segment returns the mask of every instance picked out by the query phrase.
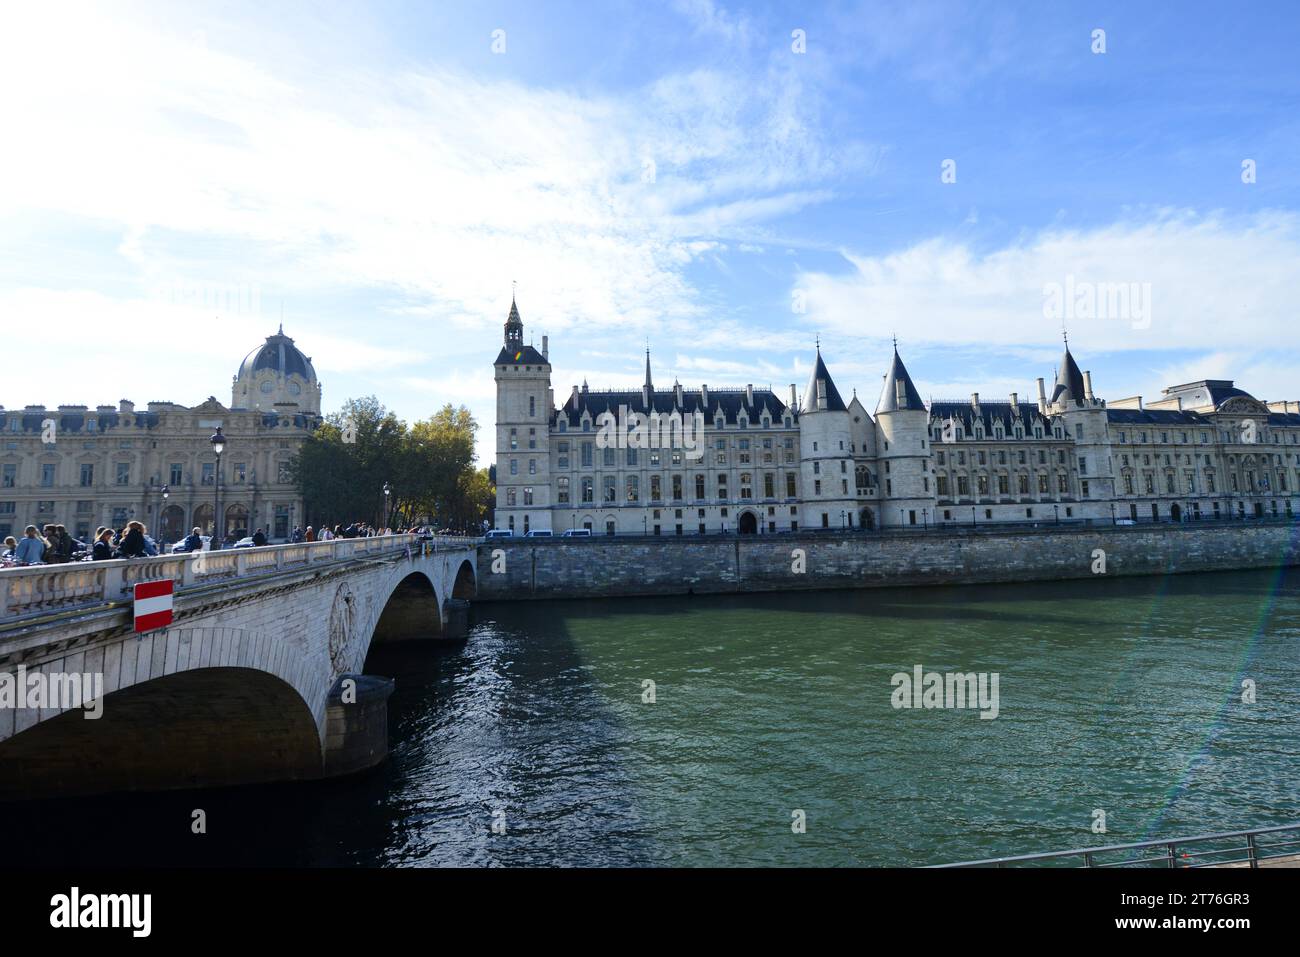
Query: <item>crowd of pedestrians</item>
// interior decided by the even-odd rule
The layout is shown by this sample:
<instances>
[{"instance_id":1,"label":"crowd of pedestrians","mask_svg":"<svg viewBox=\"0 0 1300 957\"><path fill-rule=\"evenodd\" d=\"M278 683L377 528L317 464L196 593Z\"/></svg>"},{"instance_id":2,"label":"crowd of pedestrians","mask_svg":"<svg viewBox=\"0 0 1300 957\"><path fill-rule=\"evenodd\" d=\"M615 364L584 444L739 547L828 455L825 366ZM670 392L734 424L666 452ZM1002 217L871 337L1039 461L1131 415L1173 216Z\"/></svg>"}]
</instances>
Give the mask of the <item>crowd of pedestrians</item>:
<instances>
[{"instance_id":1,"label":"crowd of pedestrians","mask_svg":"<svg viewBox=\"0 0 1300 957\"><path fill-rule=\"evenodd\" d=\"M41 532L33 525L28 525L21 538L7 537L0 551L0 567L21 566L157 556L163 548L149 535L146 526L137 520L117 530L102 525L88 543L71 536L63 525L46 525ZM398 529L373 527L368 522L353 522L347 525L294 527L288 539L291 543L310 542L400 534ZM217 548L271 545L263 529L257 528L251 537L244 534L246 530L228 531ZM177 553L203 550L209 545L200 528L196 527L171 550ZM414 526L405 533L427 536L435 534L477 534L447 529L436 530L430 526Z\"/></svg>"},{"instance_id":2,"label":"crowd of pedestrians","mask_svg":"<svg viewBox=\"0 0 1300 957\"><path fill-rule=\"evenodd\" d=\"M27 526L21 538L7 537L0 552L0 566L56 564L85 560L106 560L116 558L135 558L152 556L160 554L160 546L150 537L144 524L138 521L132 521L119 530L101 526L90 542L84 542L72 536L63 525L47 525L40 531L33 525Z\"/></svg>"}]
</instances>

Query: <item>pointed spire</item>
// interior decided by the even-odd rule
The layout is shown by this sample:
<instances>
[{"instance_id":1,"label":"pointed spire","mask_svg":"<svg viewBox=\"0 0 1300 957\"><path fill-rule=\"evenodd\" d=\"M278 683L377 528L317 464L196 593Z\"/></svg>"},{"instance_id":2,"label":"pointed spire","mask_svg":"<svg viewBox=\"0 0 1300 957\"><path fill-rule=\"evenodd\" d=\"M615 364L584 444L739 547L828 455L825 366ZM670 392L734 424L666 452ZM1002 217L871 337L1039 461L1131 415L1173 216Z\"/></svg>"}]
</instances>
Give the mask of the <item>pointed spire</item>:
<instances>
[{"instance_id":1,"label":"pointed spire","mask_svg":"<svg viewBox=\"0 0 1300 957\"><path fill-rule=\"evenodd\" d=\"M646 353L645 372L644 388L653 392L653 386L651 372L651 364L649 344L647 339Z\"/></svg>"},{"instance_id":2,"label":"pointed spire","mask_svg":"<svg viewBox=\"0 0 1300 957\"><path fill-rule=\"evenodd\" d=\"M505 326L505 334L504 341L506 350L517 350L523 347L523 325L517 307L513 290L512 292L512 303Z\"/></svg>"},{"instance_id":3,"label":"pointed spire","mask_svg":"<svg viewBox=\"0 0 1300 957\"><path fill-rule=\"evenodd\" d=\"M802 401L802 413L823 411L845 411L846 406L836 388L820 353L818 344L815 363ZM819 391L824 392L824 402L818 402ZM822 390L819 390L819 382L822 382Z\"/></svg>"},{"instance_id":4,"label":"pointed spire","mask_svg":"<svg viewBox=\"0 0 1300 957\"><path fill-rule=\"evenodd\" d=\"M876 410L876 414L910 410L924 410L925 406L897 351L896 336L892 362L885 379L880 399Z\"/></svg>"}]
</instances>

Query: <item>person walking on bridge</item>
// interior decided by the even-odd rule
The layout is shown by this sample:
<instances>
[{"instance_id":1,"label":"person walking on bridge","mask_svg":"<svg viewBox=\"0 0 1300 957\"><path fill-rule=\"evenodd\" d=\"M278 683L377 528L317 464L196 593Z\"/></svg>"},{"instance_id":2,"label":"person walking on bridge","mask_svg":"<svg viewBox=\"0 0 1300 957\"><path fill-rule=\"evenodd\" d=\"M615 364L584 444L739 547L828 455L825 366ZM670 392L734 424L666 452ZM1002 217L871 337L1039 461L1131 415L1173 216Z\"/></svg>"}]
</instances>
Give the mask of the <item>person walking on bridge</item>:
<instances>
[{"instance_id":1,"label":"person walking on bridge","mask_svg":"<svg viewBox=\"0 0 1300 957\"><path fill-rule=\"evenodd\" d=\"M28 525L25 530L23 539L17 545L14 555L17 564L24 565L42 564L48 544L44 538L40 536L34 525Z\"/></svg>"}]
</instances>

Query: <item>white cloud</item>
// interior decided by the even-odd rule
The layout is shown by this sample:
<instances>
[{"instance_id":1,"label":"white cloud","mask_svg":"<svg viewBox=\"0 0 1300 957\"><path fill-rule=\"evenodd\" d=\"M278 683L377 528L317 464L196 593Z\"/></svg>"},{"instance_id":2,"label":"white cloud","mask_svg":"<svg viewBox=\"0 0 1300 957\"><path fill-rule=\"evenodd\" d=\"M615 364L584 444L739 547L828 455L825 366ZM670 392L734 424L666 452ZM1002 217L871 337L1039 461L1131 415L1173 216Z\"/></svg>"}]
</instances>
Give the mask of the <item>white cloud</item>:
<instances>
[{"instance_id":1,"label":"white cloud","mask_svg":"<svg viewBox=\"0 0 1300 957\"><path fill-rule=\"evenodd\" d=\"M1295 329L1297 294L1300 290L1300 217L1284 211L1237 217L1158 211L1093 230L1046 231L1005 248L982 253L963 242L938 237L881 257L843 252L854 271L844 274L805 272L795 286L806 291L809 322L841 334L888 336L897 331L908 349L926 345L1010 347L1060 342L1062 320L1044 315L1047 284L1149 284L1149 314L1115 318L1074 318L1068 321L1072 341L1085 351L1157 351L1229 343L1245 351L1264 350L1288 341Z\"/></svg>"}]
</instances>

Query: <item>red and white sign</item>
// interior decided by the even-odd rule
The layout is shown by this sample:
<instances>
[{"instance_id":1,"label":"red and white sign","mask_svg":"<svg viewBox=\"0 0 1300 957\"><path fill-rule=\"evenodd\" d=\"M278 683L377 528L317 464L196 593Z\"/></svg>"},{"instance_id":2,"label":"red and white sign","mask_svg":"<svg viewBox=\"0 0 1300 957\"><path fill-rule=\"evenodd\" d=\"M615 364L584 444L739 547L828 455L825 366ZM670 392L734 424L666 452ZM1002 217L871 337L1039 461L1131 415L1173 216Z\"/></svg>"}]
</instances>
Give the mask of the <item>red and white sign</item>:
<instances>
[{"instance_id":1,"label":"red and white sign","mask_svg":"<svg viewBox=\"0 0 1300 957\"><path fill-rule=\"evenodd\" d=\"M165 627L173 621L173 580L167 579L155 581L137 583L134 587L134 629L137 634Z\"/></svg>"}]
</instances>

